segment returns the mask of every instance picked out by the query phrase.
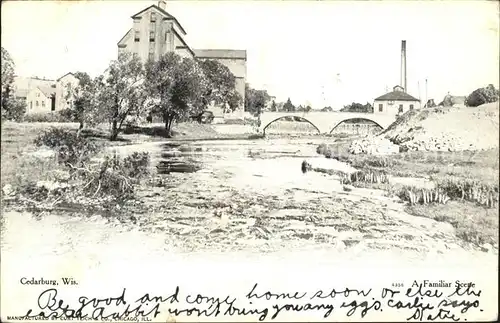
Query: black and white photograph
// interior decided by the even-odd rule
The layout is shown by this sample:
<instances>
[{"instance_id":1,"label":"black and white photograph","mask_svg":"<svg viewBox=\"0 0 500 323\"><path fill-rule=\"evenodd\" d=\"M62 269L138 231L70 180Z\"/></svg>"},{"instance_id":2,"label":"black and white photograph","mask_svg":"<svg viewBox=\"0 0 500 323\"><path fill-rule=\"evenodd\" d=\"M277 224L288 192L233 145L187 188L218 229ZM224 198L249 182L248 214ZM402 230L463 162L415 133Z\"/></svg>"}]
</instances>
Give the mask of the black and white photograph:
<instances>
[{"instance_id":1,"label":"black and white photograph","mask_svg":"<svg viewBox=\"0 0 500 323\"><path fill-rule=\"evenodd\" d=\"M441 322L498 320L500 4L496 1L460 1L214 0L162 0L16 1L1 1L1 136L0 321L81 322Z\"/></svg>"}]
</instances>

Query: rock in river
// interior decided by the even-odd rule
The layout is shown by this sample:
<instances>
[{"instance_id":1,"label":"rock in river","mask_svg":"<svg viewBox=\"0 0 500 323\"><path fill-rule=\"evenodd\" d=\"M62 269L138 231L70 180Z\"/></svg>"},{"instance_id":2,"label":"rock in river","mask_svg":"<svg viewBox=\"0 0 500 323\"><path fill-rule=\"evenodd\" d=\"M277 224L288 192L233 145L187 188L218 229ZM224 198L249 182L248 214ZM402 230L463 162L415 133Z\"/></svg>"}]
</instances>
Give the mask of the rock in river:
<instances>
[{"instance_id":1,"label":"rock in river","mask_svg":"<svg viewBox=\"0 0 500 323\"><path fill-rule=\"evenodd\" d=\"M158 173L163 174L167 174L172 172L189 173L195 172L199 171L202 167L198 164L190 162L178 161L159 161L161 162L157 165Z\"/></svg>"}]
</instances>

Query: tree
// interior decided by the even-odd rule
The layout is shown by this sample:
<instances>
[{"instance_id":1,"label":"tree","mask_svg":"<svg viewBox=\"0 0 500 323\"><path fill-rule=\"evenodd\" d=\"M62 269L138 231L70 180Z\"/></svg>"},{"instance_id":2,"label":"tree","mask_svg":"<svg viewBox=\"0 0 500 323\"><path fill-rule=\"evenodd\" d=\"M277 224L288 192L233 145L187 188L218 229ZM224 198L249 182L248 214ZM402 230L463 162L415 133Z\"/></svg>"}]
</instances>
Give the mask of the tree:
<instances>
[{"instance_id":1,"label":"tree","mask_svg":"<svg viewBox=\"0 0 500 323\"><path fill-rule=\"evenodd\" d=\"M270 111L273 112L277 112L278 110L277 104L276 103L274 99L271 104L271 106Z\"/></svg>"},{"instance_id":2,"label":"tree","mask_svg":"<svg viewBox=\"0 0 500 323\"><path fill-rule=\"evenodd\" d=\"M65 97L69 107L61 112L63 116L67 117L68 119L79 123L78 135L80 135L81 131L86 123L92 125L100 122L99 115L96 110L97 106L96 102L96 96L100 81L92 79L86 72L77 72L73 74L78 81L77 86L73 86L70 82L66 86L66 92Z\"/></svg>"},{"instance_id":3,"label":"tree","mask_svg":"<svg viewBox=\"0 0 500 323\"><path fill-rule=\"evenodd\" d=\"M204 88L203 99L204 108L206 109L209 104L212 103L216 105L221 106L224 112L234 111L239 105L242 99L241 95L236 90L236 79L233 73L229 69L228 67L216 60L197 60L197 62L203 71L203 73L208 80L209 84Z\"/></svg>"},{"instance_id":4,"label":"tree","mask_svg":"<svg viewBox=\"0 0 500 323\"><path fill-rule=\"evenodd\" d=\"M466 106L472 107L476 107L483 104L488 103L499 101L500 93L498 89L495 89L494 85L490 84L486 87L480 88L474 91L467 97L465 102Z\"/></svg>"},{"instance_id":5,"label":"tree","mask_svg":"<svg viewBox=\"0 0 500 323\"><path fill-rule=\"evenodd\" d=\"M116 61L112 61L104 76L98 80L99 90L97 100L101 117L110 124L110 141L116 140L124 122L129 117L140 117L146 115L145 110L146 92L144 87L145 79L145 75L142 62L136 54L121 53Z\"/></svg>"},{"instance_id":6,"label":"tree","mask_svg":"<svg viewBox=\"0 0 500 323\"><path fill-rule=\"evenodd\" d=\"M7 50L1 47L1 118L9 120L21 120L26 111L26 103L16 97L14 91L14 82L15 64Z\"/></svg>"},{"instance_id":7,"label":"tree","mask_svg":"<svg viewBox=\"0 0 500 323\"><path fill-rule=\"evenodd\" d=\"M320 110L323 112L333 112L333 108L330 106L328 106L323 108Z\"/></svg>"},{"instance_id":8,"label":"tree","mask_svg":"<svg viewBox=\"0 0 500 323\"><path fill-rule=\"evenodd\" d=\"M294 105L292 103L289 97L287 101L284 105L283 108L284 111L289 112L294 112L296 109Z\"/></svg>"},{"instance_id":9,"label":"tree","mask_svg":"<svg viewBox=\"0 0 500 323\"><path fill-rule=\"evenodd\" d=\"M361 105L363 104L353 102L352 104L345 106L339 111L342 112L354 112L369 113L373 113L373 106L369 103L364 104L366 105Z\"/></svg>"},{"instance_id":10,"label":"tree","mask_svg":"<svg viewBox=\"0 0 500 323\"><path fill-rule=\"evenodd\" d=\"M260 116L267 104L271 97L266 90L258 90L251 88L248 82L245 86L245 111L249 112L255 116Z\"/></svg>"},{"instance_id":11,"label":"tree","mask_svg":"<svg viewBox=\"0 0 500 323\"><path fill-rule=\"evenodd\" d=\"M167 136L171 136L171 130L174 122L185 120L193 115L197 115L204 111L207 103L205 95L208 91L207 89L210 85L210 81L205 76L202 69L195 60L188 58L183 58L172 52L170 52L160 57L159 61L151 61L146 64L145 87L148 95L147 106L151 108L152 113L160 115L164 119Z\"/></svg>"},{"instance_id":12,"label":"tree","mask_svg":"<svg viewBox=\"0 0 500 323\"><path fill-rule=\"evenodd\" d=\"M429 99L425 105L424 108L429 108L436 107L436 105L434 99Z\"/></svg>"},{"instance_id":13,"label":"tree","mask_svg":"<svg viewBox=\"0 0 500 323\"><path fill-rule=\"evenodd\" d=\"M229 94L227 104L230 111L235 111L240 105L243 99L239 93L235 91L234 93Z\"/></svg>"}]
</instances>

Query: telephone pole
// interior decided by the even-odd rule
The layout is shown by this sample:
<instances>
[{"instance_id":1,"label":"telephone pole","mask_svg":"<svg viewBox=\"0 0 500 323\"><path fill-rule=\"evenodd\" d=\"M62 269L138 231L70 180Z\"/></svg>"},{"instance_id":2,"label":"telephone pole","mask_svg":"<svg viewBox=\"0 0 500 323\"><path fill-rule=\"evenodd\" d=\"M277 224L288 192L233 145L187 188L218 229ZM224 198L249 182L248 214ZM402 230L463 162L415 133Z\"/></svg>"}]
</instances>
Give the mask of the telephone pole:
<instances>
[{"instance_id":1,"label":"telephone pole","mask_svg":"<svg viewBox=\"0 0 500 323\"><path fill-rule=\"evenodd\" d=\"M428 81L426 77L425 82L425 101L427 105L428 97Z\"/></svg>"}]
</instances>

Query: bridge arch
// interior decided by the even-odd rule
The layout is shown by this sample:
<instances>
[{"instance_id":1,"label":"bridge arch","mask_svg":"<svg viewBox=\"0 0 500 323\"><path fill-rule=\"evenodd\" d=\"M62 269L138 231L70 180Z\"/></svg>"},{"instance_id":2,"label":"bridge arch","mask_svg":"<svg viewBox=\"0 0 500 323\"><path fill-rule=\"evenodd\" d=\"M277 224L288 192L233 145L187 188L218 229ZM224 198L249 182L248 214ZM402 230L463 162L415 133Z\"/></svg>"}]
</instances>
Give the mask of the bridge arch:
<instances>
[{"instance_id":1,"label":"bridge arch","mask_svg":"<svg viewBox=\"0 0 500 323\"><path fill-rule=\"evenodd\" d=\"M371 119L367 118L364 118L356 117L354 118L347 118L342 120L335 125L329 132L330 135L334 129L335 130L339 125L340 125L346 122L346 121L353 120L360 120L369 121L374 124L376 125L382 130L385 128L377 122Z\"/></svg>"},{"instance_id":2,"label":"bridge arch","mask_svg":"<svg viewBox=\"0 0 500 323\"><path fill-rule=\"evenodd\" d=\"M303 120L311 125L321 134L321 132L319 128L310 121L303 117L298 116L294 115L283 115L285 116L281 116L273 120L268 123L263 128L263 134L265 134L266 129L273 123L281 119L287 118L290 117L297 118Z\"/></svg>"}]
</instances>

